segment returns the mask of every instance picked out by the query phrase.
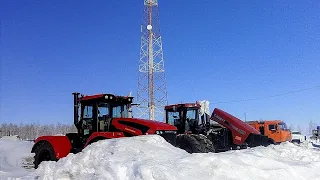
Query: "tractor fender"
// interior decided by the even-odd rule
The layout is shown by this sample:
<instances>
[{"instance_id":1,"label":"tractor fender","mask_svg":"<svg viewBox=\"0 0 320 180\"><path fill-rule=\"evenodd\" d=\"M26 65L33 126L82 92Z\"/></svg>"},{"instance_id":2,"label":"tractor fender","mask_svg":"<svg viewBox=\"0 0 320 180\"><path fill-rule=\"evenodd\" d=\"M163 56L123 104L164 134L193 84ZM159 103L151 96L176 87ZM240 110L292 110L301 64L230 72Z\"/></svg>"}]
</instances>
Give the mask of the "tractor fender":
<instances>
[{"instance_id":1,"label":"tractor fender","mask_svg":"<svg viewBox=\"0 0 320 180\"><path fill-rule=\"evenodd\" d=\"M123 132L95 132L91 134L89 138L88 138L86 143L84 147L88 146L90 144L99 140L106 139L117 138L121 137L125 137Z\"/></svg>"},{"instance_id":2,"label":"tractor fender","mask_svg":"<svg viewBox=\"0 0 320 180\"><path fill-rule=\"evenodd\" d=\"M67 136L40 136L42 137L37 138L31 152L34 153L37 147L43 143L44 142L46 142L50 144L54 150L56 158L59 159L65 157L69 154L72 147L71 143Z\"/></svg>"}]
</instances>

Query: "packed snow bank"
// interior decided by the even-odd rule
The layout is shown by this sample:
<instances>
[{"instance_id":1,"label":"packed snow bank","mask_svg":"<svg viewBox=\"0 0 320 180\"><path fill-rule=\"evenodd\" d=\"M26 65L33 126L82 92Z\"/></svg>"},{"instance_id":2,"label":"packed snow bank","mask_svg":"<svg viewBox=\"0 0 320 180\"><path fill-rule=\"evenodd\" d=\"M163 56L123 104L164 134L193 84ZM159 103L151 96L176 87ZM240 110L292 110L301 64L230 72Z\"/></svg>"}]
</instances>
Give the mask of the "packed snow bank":
<instances>
[{"instance_id":1,"label":"packed snow bank","mask_svg":"<svg viewBox=\"0 0 320 180\"><path fill-rule=\"evenodd\" d=\"M33 143L24 141L20 141L18 137L16 136L5 136L0 139L0 179L9 179L9 177L13 178L16 177L23 176L30 172L25 168L28 167L32 162L33 156L30 152L33 145Z\"/></svg>"},{"instance_id":2,"label":"packed snow bank","mask_svg":"<svg viewBox=\"0 0 320 180\"><path fill-rule=\"evenodd\" d=\"M249 180L286 179L296 180L318 179L320 176L320 151L315 150L307 147L300 147L290 143L284 143L280 145L273 145L266 147L258 147L244 150L234 151L230 151L222 153L190 154L182 150L172 146L159 136L152 135L127 138L123 138L106 140L95 143L83 150L84 151L75 155L71 154L57 162L46 162L42 163L32 176L29 176L25 179L31 179L31 177L37 177L41 179L86 179L131 180L135 179L140 180L185 180L189 179L206 180L216 180L220 179L231 180L245 179Z\"/></svg>"},{"instance_id":3,"label":"packed snow bank","mask_svg":"<svg viewBox=\"0 0 320 180\"><path fill-rule=\"evenodd\" d=\"M20 137L17 135L13 135L11 136L4 136L0 138L1 140L5 140L18 141L20 140Z\"/></svg>"}]
</instances>

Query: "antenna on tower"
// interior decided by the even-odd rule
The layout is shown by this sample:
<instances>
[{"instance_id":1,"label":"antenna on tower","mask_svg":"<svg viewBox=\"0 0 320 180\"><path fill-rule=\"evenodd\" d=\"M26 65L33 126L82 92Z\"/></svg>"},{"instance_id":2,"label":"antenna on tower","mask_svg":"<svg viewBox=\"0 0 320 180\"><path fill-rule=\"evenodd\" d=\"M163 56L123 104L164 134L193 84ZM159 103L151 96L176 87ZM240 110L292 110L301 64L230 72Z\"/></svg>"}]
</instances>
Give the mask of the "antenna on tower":
<instances>
[{"instance_id":1,"label":"antenna on tower","mask_svg":"<svg viewBox=\"0 0 320 180\"><path fill-rule=\"evenodd\" d=\"M137 100L139 104L139 118L148 118L154 120L157 118L163 118L164 106L167 105L167 95L165 78L164 65L163 53L162 46L162 39L160 33L159 11L158 6L158 0L144 0L144 11L143 20L141 28L141 46L140 50L139 71L138 87Z\"/></svg>"}]
</instances>

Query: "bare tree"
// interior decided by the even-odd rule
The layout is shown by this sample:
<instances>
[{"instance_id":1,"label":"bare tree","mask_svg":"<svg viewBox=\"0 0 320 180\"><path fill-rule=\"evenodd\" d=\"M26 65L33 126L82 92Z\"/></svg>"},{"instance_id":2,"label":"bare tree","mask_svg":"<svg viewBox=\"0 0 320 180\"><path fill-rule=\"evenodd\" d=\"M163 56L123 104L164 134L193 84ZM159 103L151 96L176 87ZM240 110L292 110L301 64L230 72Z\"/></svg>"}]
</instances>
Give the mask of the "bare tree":
<instances>
[{"instance_id":1,"label":"bare tree","mask_svg":"<svg viewBox=\"0 0 320 180\"><path fill-rule=\"evenodd\" d=\"M312 134L312 130L316 129L316 124L312 121L310 121L309 124L309 126L307 134Z\"/></svg>"}]
</instances>

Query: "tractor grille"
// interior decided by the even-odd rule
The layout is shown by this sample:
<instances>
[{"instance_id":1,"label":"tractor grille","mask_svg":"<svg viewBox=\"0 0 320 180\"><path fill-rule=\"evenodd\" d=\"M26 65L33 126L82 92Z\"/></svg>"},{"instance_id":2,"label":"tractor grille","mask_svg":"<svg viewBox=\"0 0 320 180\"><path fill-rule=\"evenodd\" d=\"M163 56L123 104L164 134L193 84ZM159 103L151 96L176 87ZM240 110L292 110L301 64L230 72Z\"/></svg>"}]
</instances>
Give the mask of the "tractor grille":
<instances>
[{"instance_id":1,"label":"tractor grille","mask_svg":"<svg viewBox=\"0 0 320 180\"><path fill-rule=\"evenodd\" d=\"M169 132L165 132L161 134L158 134L162 137L168 142L174 146L176 145L176 133Z\"/></svg>"}]
</instances>

